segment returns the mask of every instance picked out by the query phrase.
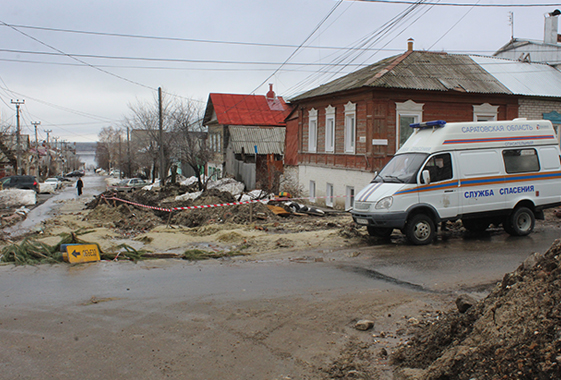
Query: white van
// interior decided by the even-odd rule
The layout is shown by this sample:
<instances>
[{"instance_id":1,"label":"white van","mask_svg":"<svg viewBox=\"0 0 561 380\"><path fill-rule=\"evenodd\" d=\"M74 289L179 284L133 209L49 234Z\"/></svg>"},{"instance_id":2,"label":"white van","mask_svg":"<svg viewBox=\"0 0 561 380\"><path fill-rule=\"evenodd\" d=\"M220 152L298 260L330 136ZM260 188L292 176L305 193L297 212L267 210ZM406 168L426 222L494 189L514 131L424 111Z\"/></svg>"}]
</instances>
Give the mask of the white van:
<instances>
[{"instance_id":1,"label":"white van","mask_svg":"<svg viewBox=\"0 0 561 380\"><path fill-rule=\"evenodd\" d=\"M561 205L561 157L557 138L551 122L546 120L532 121L522 119L509 121L450 123L438 121L410 125L415 131L391 160L372 181L369 185L357 194L351 214L357 224L366 226L370 235L388 238L394 229L400 229L413 244L428 244L434 239L438 223L461 219L465 228L472 231L485 231L491 224L500 225L511 235L522 236L532 232L536 219L543 219L543 209Z\"/></svg>"}]
</instances>

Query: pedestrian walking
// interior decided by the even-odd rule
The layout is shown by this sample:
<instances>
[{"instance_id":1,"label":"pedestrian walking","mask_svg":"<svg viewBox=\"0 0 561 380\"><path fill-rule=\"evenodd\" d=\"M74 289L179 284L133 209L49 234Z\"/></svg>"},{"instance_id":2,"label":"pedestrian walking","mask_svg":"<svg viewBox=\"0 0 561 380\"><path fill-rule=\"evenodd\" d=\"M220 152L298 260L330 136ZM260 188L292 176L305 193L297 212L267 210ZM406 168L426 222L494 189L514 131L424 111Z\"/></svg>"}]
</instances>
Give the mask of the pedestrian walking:
<instances>
[{"instance_id":1,"label":"pedestrian walking","mask_svg":"<svg viewBox=\"0 0 561 380\"><path fill-rule=\"evenodd\" d=\"M79 197L82 193L82 190L83 186L84 186L82 181L81 178L78 178L76 185L78 195Z\"/></svg>"}]
</instances>

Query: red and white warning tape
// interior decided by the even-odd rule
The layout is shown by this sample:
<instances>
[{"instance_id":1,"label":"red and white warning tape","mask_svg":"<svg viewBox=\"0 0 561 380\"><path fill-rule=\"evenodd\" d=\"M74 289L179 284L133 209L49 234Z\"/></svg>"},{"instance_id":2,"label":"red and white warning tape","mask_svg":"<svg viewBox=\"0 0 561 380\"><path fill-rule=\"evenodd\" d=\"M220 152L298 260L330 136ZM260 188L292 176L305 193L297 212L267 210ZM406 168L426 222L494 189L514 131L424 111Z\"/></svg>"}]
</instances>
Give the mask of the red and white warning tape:
<instances>
[{"instance_id":1,"label":"red and white warning tape","mask_svg":"<svg viewBox=\"0 0 561 380\"><path fill-rule=\"evenodd\" d=\"M226 203L194 206L176 207L170 209L152 206L145 205L141 204L118 198L114 196L110 198L102 197L107 200L114 200L140 207L148 208L160 211L168 212L185 210L198 209L211 208L229 206L242 205L246 204L263 202L274 201L281 201L304 200L309 200L321 198L336 198L347 197L345 196L336 196L316 197L294 198L282 198L266 199L243 201Z\"/></svg>"}]
</instances>

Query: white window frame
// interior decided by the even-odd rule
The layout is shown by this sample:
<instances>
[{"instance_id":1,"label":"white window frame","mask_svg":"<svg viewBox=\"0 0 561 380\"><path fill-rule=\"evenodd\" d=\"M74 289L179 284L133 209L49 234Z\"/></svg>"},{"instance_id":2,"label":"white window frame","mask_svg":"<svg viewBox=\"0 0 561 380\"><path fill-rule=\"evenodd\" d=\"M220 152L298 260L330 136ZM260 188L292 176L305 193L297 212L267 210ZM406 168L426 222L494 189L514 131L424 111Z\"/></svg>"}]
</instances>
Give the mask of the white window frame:
<instances>
[{"instance_id":1,"label":"white window frame","mask_svg":"<svg viewBox=\"0 0 561 380\"><path fill-rule=\"evenodd\" d=\"M313 203L317 202L316 201L316 182L312 180L310 180L309 185L309 201Z\"/></svg>"},{"instance_id":2,"label":"white window frame","mask_svg":"<svg viewBox=\"0 0 561 380\"><path fill-rule=\"evenodd\" d=\"M414 122L418 123L422 122L423 118L423 111L424 103L417 103L411 100L406 100L408 101L402 103L396 102L396 150L400 149L401 133L401 117L410 117L414 118Z\"/></svg>"},{"instance_id":3,"label":"white window frame","mask_svg":"<svg viewBox=\"0 0 561 380\"><path fill-rule=\"evenodd\" d=\"M334 185L330 183L327 183L326 186L326 206L331 207L335 206L334 205Z\"/></svg>"},{"instance_id":4,"label":"white window frame","mask_svg":"<svg viewBox=\"0 0 561 380\"><path fill-rule=\"evenodd\" d=\"M488 103L486 103L479 105L473 105L473 116L475 122L480 121L497 121L498 115L498 110L499 106L493 106Z\"/></svg>"},{"instance_id":5,"label":"white window frame","mask_svg":"<svg viewBox=\"0 0 561 380\"><path fill-rule=\"evenodd\" d=\"M349 210L353 207L354 207L355 189L353 186L346 186L346 191L345 206L345 210Z\"/></svg>"},{"instance_id":6,"label":"white window frame","mask_svg":"<svg viewBox=\"0 0 561 380\"><path fill-rule=\"evenodd\" d=\"M308 117L309 115L308 132L308 152L313 153L317 153L317 131L318 115L318 111L313 107L309 112Z\"/></svg>"},{"instance_id":7,"label":"white window frame","mask_svg":"<svg viewBox=\"0 0 561 380\"><path fill-rule=\"evenodd\" d=\"M335 115L336 109L330 105L324 110L326 111L325 134L325 152L333 153L335 150Z\"/></svg>"},{"instance_id":8,"label":"white window frame","mask_svg":"<svg viewBox=\"0 0 561 380\"><path fill-rule=\"evenodd\" d=\"M354 154L356 149L356 103L348 102L345 106L345 116L344 137L344 141L345 153Z\"/></svg>"}]
</instances>

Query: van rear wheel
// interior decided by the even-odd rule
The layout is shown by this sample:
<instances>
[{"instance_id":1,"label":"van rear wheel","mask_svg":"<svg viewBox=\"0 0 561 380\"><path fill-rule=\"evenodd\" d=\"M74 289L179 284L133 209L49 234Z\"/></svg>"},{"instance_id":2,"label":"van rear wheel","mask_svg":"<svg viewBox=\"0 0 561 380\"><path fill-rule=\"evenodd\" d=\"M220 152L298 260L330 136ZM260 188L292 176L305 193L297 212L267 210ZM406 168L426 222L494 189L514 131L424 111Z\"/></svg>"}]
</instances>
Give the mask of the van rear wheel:
<instances>
[{"instance_id":1,"label":"van rear wheel","mask_svg":"<svg viewBox=\"0 0 561 380\"><path fill-rule=\"evenodd\" d=\"M407 224L405 233L407 237L413 244L418 245L424 245L428 244L432 242L436 234L435 225L432 219L426 215L422 214L417 214L410 219Z\"/></svg>"},{"instance_id":2,"label":"van rear wheel","mask_svg":"<svg viewBox=\"0 0 561 380\"><path fill-rule=\"evenodd\" d=\"M388 238L392 235L393 229L391 228L379 227L367 226L367 230L370 236L372 236L380 238Z\"/></svg>"},{"instance_id":3,"label":"van rear wheel","mask_svg":"<svg viewBox=\"0 0 561 380\"><path fill-rule=\"evenodd\" d=\"M506 218L505 222L503 223L503 227L507 233L513 236L525 236L529 234L533 231L535 224L535 217L533 211L526 207L517 207L514 211L510 216Z\"/></svg>"}]
</instances>

